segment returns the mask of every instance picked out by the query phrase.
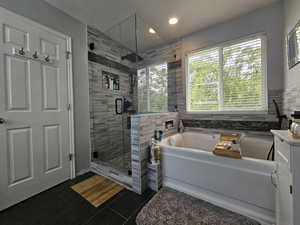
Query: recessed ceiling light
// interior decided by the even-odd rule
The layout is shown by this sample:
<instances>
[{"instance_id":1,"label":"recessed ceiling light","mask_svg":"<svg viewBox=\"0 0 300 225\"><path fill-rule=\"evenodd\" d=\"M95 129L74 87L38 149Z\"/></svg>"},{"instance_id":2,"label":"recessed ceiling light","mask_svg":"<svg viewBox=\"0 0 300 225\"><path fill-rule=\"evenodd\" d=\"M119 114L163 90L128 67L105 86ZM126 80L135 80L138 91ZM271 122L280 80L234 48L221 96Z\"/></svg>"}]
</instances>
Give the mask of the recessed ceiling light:
<instances>
[{"instance_id":1,"label":"recessed ceiling light","mask_svg":"<svg viewBox=\"0 0 300 225\"><path fill-rule=\"evenodd\" d=\"M154 34L156 34L156 31L152 28L150 26L149 31L149 33Z\"/></svg>"},{"instance_id":2,"label":"recessed ceiling light","mask_svg":"<svg viewBox=\"0 0 300 225\"><path fill-rule=\"evenodd\" d=\"M175 17L171 17L169 20L169 24L173 25L178 23L178 18Z\"/></svg>"}]
</instances>

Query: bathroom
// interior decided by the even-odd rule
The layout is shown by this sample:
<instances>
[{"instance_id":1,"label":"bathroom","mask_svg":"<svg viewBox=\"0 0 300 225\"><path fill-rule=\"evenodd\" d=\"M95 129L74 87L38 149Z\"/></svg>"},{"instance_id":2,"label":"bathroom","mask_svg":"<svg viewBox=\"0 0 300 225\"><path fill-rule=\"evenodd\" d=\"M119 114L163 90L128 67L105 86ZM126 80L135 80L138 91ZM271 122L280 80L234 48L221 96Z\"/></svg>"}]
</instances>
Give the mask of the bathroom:
<instances>
[{"instance_id":1,"label":"bathroom","mask_svg":"<svg viewBox=\"0 0 300 225\"><path fill-rule=\"evenodd\" d=\"M0 225L70 224L136 224L140 225L171 224L298 225L300 218L296 213L300 208L299 190L300 186L299 176L295 175L300 169L296 162L298 155L299 141L289 133L288 129L298 132L291 124L299 119L300 101L299 55L300 37L299 33L300 7L298 0L269 0L248 2L232 0L227 5L220 1L205 1L201 3L188 0L188 4L179 1L153 2L130 0L95 1L45 0L0 0L1 39L1 53L3 69L16 63L15 67L0 72L0 133L0 172L0 218ZM238 145L239 151L236 156L221 155L215 151L225 136L237 137L231 144ZM182 200L183 206L177 205L178 215L174 214L167 203ZM39 209L42 199L49 203ZM14 73L23 74L24 78L15 78ZM164 214L164 210L171 215L168 219Z\"/></svg>"}]
</instances>

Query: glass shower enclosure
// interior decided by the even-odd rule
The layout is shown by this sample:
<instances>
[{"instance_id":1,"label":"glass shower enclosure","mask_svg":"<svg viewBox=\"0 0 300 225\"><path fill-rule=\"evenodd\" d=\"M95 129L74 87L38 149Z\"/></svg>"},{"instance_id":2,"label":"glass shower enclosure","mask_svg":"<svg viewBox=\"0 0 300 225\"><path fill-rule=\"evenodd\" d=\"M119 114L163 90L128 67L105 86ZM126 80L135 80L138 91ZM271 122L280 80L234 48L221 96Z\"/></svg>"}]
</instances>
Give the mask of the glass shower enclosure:
<instances>
[{"instance_id":1,"label":"glass shower enclosure","mask_svg":"<svg viewBox=\"0 0 300 225\"><path fill-rule=\"evenodd\" d=\"M137 15L132 15L103 33L96 29L91 27L88 28L89 62L90 110L91 130L92 162L102 166L109 167L121 172L127 175L131 175L131 115L137 113L138 103L137 78L137 71L140 64L143 60L140 53L148 50L159 44L161 40L157 34L149 33L151 27L147 25Z\"/></svg>"}]
</instances>

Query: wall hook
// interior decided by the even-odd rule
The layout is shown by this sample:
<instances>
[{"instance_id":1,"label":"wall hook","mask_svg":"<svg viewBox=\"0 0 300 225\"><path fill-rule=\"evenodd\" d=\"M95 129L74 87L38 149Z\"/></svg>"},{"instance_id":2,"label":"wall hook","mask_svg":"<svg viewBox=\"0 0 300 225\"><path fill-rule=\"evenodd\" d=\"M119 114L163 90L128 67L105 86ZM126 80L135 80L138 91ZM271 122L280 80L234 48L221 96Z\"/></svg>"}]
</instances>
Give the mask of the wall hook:
<instances>
[{"instance_id":1,"label":"wall hook","mask_svg":"<svg viewBox=\"0 0 300 225\"><path fill-rule=\"evenodd\" d=\"M23 49L22 47L19 51L19 54L23 56L24 55L25 55L24 47Z\"/></svg>"},{"instance_id":2,"label":"wall hook","mask_svg":"<svg viewBox=\"0 0 300 225\"><path fill-rule=\"evenodd\" d=\"M45 61L48 62L50 61L50 56L49 55L45 57Z\"/></svg>"},{"instance_id":3,"label":"wall hook","mask_svg":"<svg viewBox=\"0 0 300 225\"><path fill-rule=\"evenodd\" d=\"M33 58L36 59L38 58L38 54L36 50L34 54L33 53Z\"/></svg>"}]
</instances>

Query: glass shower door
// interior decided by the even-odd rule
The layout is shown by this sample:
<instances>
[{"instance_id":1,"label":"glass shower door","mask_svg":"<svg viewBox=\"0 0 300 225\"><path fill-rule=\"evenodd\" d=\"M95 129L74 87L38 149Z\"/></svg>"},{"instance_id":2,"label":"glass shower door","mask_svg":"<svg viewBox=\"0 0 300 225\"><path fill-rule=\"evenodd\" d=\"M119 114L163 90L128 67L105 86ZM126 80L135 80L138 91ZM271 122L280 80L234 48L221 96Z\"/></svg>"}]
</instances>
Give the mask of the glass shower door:
<instances>
[{"instance_id":1,"label":"glass shower door","mask_svg":"<svg viewBox=\"0 0 300 225\"><path fill-rule=\"evenodd\" d=\"M123 148L124 142L123 137L123 133L122 110L122 97L117 93L115 93L109 97L108 108L108 120L106 121L109 141L110 144L109 149L106 154L107 154L106 159L107 157L107 163L111 166L118 169L122 169L124 164L123 159Z\"/></svg>"},{"instance_id":2,"label":"glass shower door","mask_svg":"<svg viewBox=\"0 0 300 225\"><path fill-rule=\"evenodd\" d=\"M92 107L91 111L93 120L92 125L93 138L92 142L93 156L93 162L114 168L127 174L131 169L131 163L130 128L128 125L128 114L125 110L126 102L130 99L129 92L129 77L124 75L118 75L101 70L94 77L91 81L92 93ZM110 75L118 78L118 85L116 89L111 88L107 85L105 76Z\"/></svg>"}]
</instances>

